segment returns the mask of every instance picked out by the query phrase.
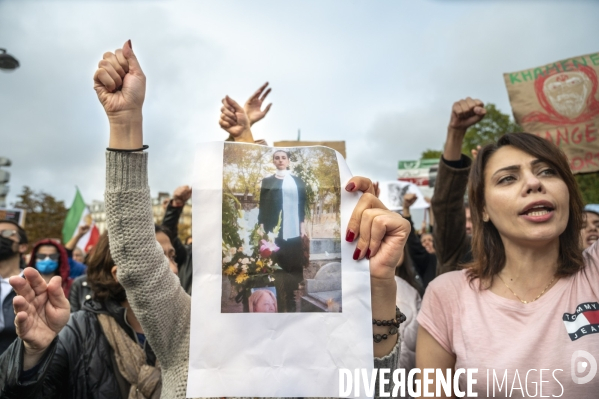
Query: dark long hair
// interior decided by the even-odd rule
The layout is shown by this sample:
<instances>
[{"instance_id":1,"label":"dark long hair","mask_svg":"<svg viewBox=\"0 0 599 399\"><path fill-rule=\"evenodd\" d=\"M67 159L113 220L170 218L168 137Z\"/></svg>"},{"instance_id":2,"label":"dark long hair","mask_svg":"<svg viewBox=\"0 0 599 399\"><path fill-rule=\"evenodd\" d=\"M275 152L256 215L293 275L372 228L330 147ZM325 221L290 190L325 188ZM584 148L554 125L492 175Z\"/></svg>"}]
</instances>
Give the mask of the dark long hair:
<instances>
[{"instance_id":1,"label":"dark long hair","mask_svg":"<svg viewBox=\"0 0 599 399\"><path fill-rule=\"evenodd\" d=\"M101 302L111 299L119 303L126 300L125 291L121 284L115 281L112 275L112 269L115 265L110 252L108 232L104 232L101 236L89 255L87 263L87 280L92 290L94 300Z\"/></svg>"},{"instance_id":2,"label":"dark long hair","mask_svg":"<svg viewBox=\"0 0 599 399\"><path fill-rule=\"evenodd\" d=\"M506 260L505 249L499 233L492 222L484 222L482 217L485 204L485 185L484 174L489 158L503 146L512 146L525 152L550 165L566 184L569 194L569 216L566 228L559 238L559 255L556 276L563 277L574 274L583 268L582 252L579 248L579 237L582 224L583 201L575 179L571 171L565 154L551 142L528 133L511 133L503 135L496 143L489 144L479 151L470 173L468 191L473 228L472 245L473 261L466 265L471 282L477 278L488 282L504 268Z\"/></svg>"},{"instance_id":3,"label":"dark long hair","mask_svg":"<svg viewBox=\"0 0 599 399\"><path fill-rule=\"evenodd\" d=\"M87 280L92 290L94 300L101 302L110 299L120 303L126 300L125 290L120 283L116 282L112 275L112 269L115 264L110 252L108 232L106 230L100 237L97 243L88 255L87 262ZM155 233L161 232L167 235L172 243L173 235L169 229L163 226L155 224Z\"/></svg>"}]
</instances>

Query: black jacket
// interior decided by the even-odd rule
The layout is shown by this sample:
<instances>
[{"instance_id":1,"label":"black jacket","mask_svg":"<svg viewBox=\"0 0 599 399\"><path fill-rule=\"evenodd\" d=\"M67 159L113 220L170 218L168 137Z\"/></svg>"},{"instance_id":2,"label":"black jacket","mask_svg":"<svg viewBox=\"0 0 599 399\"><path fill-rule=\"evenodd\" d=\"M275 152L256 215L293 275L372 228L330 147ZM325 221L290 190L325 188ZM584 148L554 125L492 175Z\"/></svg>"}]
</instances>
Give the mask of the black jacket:
<instances>
[{"instance_id":1,"label":"black jacket","mask_svg":"<svg viewBox=\"0 0 599 399\"><path fill-rule=\"evenodd\" d=\"M17 337L14 321L15 316L13 306L13 300L16 295L15 291L11 289L11 291L2 303L2 306L0 310L3 314L4 322L4 327L0 331L0 355L8 348Z\"/></svg>"},{"instance_id":2,"label":"black jacket","mask_svg":"<svg viewBox=\"0 0 599 399\"><path fill-rule=\"evenodd\" d=\"M53 342L38 365L22 374L22 360L23 342L19 337L0 358L0 397L20 399L36 398L92 398L123 399L127 398L130 386L118 370L112 349L104 335L96 314L103 313L112 316L132 339L132 344L137 344L137 336L125 320L125 309L113 302L100 303L87 300L82 311L71 314L69 321ZM156 358L146 341L145 348L148 364L155 365Z\"/></svg>"},{"instance_id":3,"label":"black jacket","mask_svg":"<svg viewBox=\"0 0 599 399\"><path fill-rule=\"evenodd\" d=\"M460 265L472 261L471 237L466 235L464 202L472 160L463 154L459 161L447 161L442 157L438 170L434 194L431 201L435 222L435 228L433 232L434 245L438 262L437 275L460 269Z\"/></svg>"},{"instance_id":4,"label":"black jacket","mask_svg":"<svg viewBox=\"0 0 599 399\"><path fill-rule=\"evenodd\" d=\"M88 300L92 298L92 291L87 281L87 275L83 275L78 277L74 280L72 285L70 289L69 298L70 305L71 309L71 313L75 313L83 308L83 304Z\"/></svg>"},{"instance_id":5,"label":"black jacket","mask_svg":"<svg viewBox=\"0 0 599 399\"><path fill-rule=\"evenodd\" d=\"M178 222L183 209L183 207L172 207L172 201L168 203L162 223L162 226L167 228L172 233L171 241L175 251L175 260L178 266L178 275L182 286L187 293L191 296L193 267L192 256L192 245L185 246L178 237Z\"/></svg>"},{"instance_id":6,"label":"black jacket","mask_svg":"<svg viewBox=\"0 0 599 399\"><path fill-rule=\"evenodd\" d=\"M409 221L411 225L411 230L407 242L408 250L416 271L420 277L424 288L425 289L432 280L436 277L437 261L436 255L428 253L424 247L423 247L419 238L416 234L412 219L408 215L405 219Z\"/></svg>"},{"instance_id":7,"label":"black jacket","mask_svg":"<svg viewBox=\"0 0 599 399\"><path fill-rule=\"evenodd\" d=\"M274 175L263 179L261 185L258 222L263 225L266 232L271 232L278 223L279 215L283 208L282 183L282 179L278 179ZM299 178L292 175L298 189L298 205L299 223L304 222L305 218L306 194L306 187L304 182ZM281 223L281 232L283 231Z\"/></svg>"}]
</instances>

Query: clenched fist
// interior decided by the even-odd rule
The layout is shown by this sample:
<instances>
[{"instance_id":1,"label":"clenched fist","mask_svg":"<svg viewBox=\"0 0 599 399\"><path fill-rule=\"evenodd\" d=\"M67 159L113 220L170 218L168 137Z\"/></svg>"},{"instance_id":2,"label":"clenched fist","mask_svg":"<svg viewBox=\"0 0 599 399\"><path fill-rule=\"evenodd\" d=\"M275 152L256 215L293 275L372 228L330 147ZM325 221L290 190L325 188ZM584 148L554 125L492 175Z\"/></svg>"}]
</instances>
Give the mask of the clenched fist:
<instances>
[{"instance_id":1,"label":"clenched fist","mask_svg":"<svg viewBox=\"0 0 599 399\"><path fill-rule=\"evenodd\" d=\"M110 122L110 136L109 147L116 149L137 149L143 146L142 121L142 108L145 97L146 85L146 78L132 49L130 40L123 45L122 49L117 49L114 53L108 52L104 53L103 58L98 64L98 68L94 75L94 88Z\"/></svg>"},{"instance_id":2,"label":"clenched fist","mask_svg":"<svg viewBox=\"0 0 599 399\"><path fill-rule=\"evenodd\" d=\"M455 161L461 159L461 149L466 130L483 119L486 114L486 110L484 104L481 100L468 98L453 103L448 130L447 139L443 155L444 160Z\"/></svg>"},{"instance_id":3,"label":"clenched fist","mask_svg":"<svg viewBox=\"0 0 599 399\"><path fill-rule=\"evenodd\" d=\"M449 126L452 129L466 131L468 128L482 120L486 114L483 102L477 99L473 99L467 96L467 98L454 103L452 109Z\"/></svg>"},{"instance_id":4,"label":"clenched fist","mask_svg":"<svg viewBox=\"0 0 599 399\"><path fill-rule=\"evenodd\" d=\"M146 86L146 78L131 47L131 42L127 41L121 49L117 49L114 53L110 52L104 53L103 58L98 64L98 68L94 75L94 87L99 99L109 118L117 116L124 112L130 112L141 111L145 96Z\"/></svg>"}]
</instances>

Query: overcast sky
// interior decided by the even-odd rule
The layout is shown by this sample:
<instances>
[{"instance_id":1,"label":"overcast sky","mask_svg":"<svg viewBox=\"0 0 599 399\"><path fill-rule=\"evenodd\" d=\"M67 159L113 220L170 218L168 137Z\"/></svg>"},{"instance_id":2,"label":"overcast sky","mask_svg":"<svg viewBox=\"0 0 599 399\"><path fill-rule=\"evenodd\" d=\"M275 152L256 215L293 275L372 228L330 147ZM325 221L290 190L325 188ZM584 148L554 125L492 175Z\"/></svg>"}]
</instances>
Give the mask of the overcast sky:
<instances>
[{"instance_id":1,"label":"overcast sky","mask_svg":"<svg viewBox=\"0 0 599 399\"><path fill-rule=\"evenodd\" d=\"M191 182L194 144L226 138L218 124L220 101L226 93L241 103L266 80L274 88L269 98L274 104L268 116L254 127L254 136L269 141L294 140L300 128L303 140L345 140L351 172L379 180L396 179L397 160L418 159L423 150L442 148L451 105L456 100L470 95L497 104L502 111L511 112L501 73L516 71L599 50L596 27L599 1L541 1L361 0L290 0L117 1L53 1L0 0L0 46L18 59L22 67L11 73L0 71L0 155L12 159L10 204L24 185L53 194L69 206L78 185L86 202L104 198L104 150L108 142L108 122L92 88L92 77L104 51L114 51L129 38L147 76L148 87L144 109L145 143L150 146L150 184L153 195Z\"/></svg>"}]
</instances>

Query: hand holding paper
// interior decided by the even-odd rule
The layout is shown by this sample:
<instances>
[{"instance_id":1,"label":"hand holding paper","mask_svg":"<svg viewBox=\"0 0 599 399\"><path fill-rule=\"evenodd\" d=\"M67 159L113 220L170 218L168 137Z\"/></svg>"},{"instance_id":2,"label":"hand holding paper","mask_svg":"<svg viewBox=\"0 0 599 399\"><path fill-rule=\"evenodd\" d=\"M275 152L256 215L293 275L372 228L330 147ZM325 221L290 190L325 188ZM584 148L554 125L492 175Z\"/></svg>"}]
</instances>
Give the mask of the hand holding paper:
<instances>
[{"instance_id":1,"label":"hand holding paper","mask_svg":"<svg viewBox=\"0 0 599 399\"><path fill-rule=\"evenodd\" d=\"M411 228L410 223L398 214L388 210L378 198L373 194L374 186L369 179L354 176L346 187L346 191L361 191L365 192L354 209L347 229L346 240L352 242L358 234L358 240L354 254L354 259L359 260L365 257L370 259L372 318L377 319L393 319L395 314L395 304L396 284L394 279L396 267L402 258L404 248ZM379 357L387 355L395 345L396 339L389 339L374 345L374 356ZM374 326L374 333L386 333L381 328Z\"/></svg>"}]
</instances>

